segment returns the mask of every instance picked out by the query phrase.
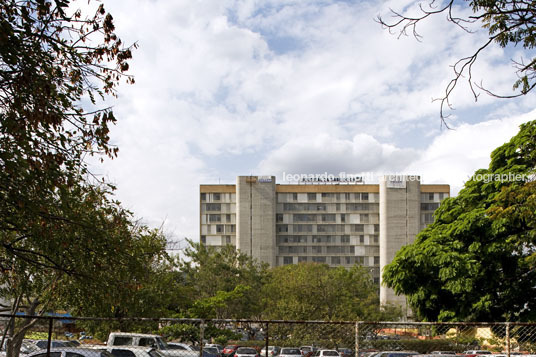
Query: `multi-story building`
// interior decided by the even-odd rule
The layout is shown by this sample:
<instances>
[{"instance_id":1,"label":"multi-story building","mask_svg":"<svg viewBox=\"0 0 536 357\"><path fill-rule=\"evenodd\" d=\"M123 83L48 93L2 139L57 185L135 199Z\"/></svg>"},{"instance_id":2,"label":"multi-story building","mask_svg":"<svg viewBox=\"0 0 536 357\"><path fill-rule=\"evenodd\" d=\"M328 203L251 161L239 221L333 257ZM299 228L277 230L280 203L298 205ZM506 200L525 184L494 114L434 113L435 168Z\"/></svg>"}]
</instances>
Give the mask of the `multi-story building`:
<instances>
[{"instance_id":1,"label":"multi-story building","mask_svg":"<svg viewBox=\"0 0 536 357\"><path fill-rule=\"evenodd\" d=\"M239 176L235 185L200 185L200 222L201 242L207 245L219 247L229 244L257 259L274 266L304 262L315 262L338 266L350 267L357 263L368 268L375 282L380 283L381 277L380 273L384 266L390 262L400 247L413 241L416 234L433 220L433 213L442 199L449 196L450 185L421 185L419 176L385 176L376 184L331 182L310 182L306 184L276 184L275 176ZM380 298L382 303L405 304L405 298L396 296L392 290L380 285Z\"/></svg>"}]
</instances>

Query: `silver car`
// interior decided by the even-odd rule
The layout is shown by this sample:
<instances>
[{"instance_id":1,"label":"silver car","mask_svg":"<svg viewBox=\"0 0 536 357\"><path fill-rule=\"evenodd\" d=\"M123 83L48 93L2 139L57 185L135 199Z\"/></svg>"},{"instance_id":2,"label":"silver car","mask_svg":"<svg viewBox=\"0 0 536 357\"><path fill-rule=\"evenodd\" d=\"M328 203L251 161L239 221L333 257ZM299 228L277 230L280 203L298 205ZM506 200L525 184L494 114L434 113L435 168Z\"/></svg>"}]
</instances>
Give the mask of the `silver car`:
<instances>
[{"instance_id":1,"label":"silver car","mask_svg":"<svg viewBox=\"0 0 536 357\"><path fill-rule=\"evenodd\" d=\"M110 353L104 350L97 349L83 348L75 348L66 347L62 348L54 348L50 350L50 357L113 357ZM38 351L32 353L26 356L28 357L47 357L47 350L42 349Z\"/></svg>"},{"instance_id":2,"label":"silver car","mask_svg":"<svg viewBox=\"0 0 536 357\"><path fill-rule=\"evenodd\" d=\"M235 355L235 357L259 357L259 356L256 349L255 348L247 347L240 347L236 350Z\"/></svg>"}]
</instances>

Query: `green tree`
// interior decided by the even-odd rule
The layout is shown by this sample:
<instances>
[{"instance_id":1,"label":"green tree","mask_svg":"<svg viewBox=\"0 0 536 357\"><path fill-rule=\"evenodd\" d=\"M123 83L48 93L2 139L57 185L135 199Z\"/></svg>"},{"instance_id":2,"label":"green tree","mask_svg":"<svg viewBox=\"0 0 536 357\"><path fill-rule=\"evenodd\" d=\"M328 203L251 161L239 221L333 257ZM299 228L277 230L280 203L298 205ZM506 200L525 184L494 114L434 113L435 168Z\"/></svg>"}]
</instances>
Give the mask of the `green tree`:
<instances>
[{"instance_id":1,"label":"green tree","mask_svg":"<svg viewBox=\"0 0 536 357\"><path fill-rule=\"evenodd\" d=\"M348 270L342 267L332 268L325 264L307 263L289 265L273 268L270 272L270 281L263 287L263 292L266 297L265 317L271 319L306 320L325 320L338 321L390 319L398 317L396 313L389 315L393 310L389 309L382 311L379 306L378 288L373 282L369 274L364 268L357 265Z\"/></svg>"},{"instance_id":2,"label":"green tree","mask_svg":"<svg viewBox=\"0 0 536 357\"><path fill-rule=\"evenodd\" d=\"M133 78L125 74L131 54L131 47L125 47L116 35L112 17L100 3L89 17L76 8L70 0L0 0L0 270L0 294L12 304L6 308L11 312L24 311L28 314L38 315L56 308L68 308L79 315L87 312L108 315L124 315L133 308L151 274L165 259L165 238L157 231L152 231L134 221L132 215L111 198L113 187L92 177L85 159L90 155L114 158L118 149L109 144L109 127L117 120L108 108L100 108L98 102L116 94L116 86L122 78L133 83ZM8 356L16 356L24 333L36 320L26 320L22 325L10 324L12 339L8 347Z\"/></svg>"},{"instance_id":3,"label":"green tree","mask_svg":"<svg viewBox=\"0 0 536 357\"><path fill-rule=\"evenodd\" d=\"M536 316L536 224L535 215L536 187L534 179L536 163L536 121L522 124L518 134L505 144L493 151L489 168L478 170L466 184L457 197L446 199L435 213L435 222L419 234L413 244L403 247L384 271L384 281L399 294L405 294L418 317L426 320L520 321L533 320Z\"/></svg>"},{"instance_id":4,"label":"green tree","mask_svg":"<svg viewBox=\"0 0 536 357\"><path fill-rule=\"evenodd\" d=\"M50 244L40 237L32 236L32 230L38 230L41 224L52 224L63 218L50 213L55 205L66 202L65 195L78 193L80 185L90 186L96 183L91 182L85 159L88 155L101 154L111 157L116 155L118 149L109 144L109 125L116 122L111 110L96 108L96 96L115 95L115 87L128 68L127 60L131 57L131 48L123 48L121 40L115 35L112 16L100 5L92 16L86 17L79 11L71 11L69 0L32 0L26 1L0 0L0 250L0 268L10 270L11 258L27 259L27 265L37 261L37 268L49 257L50 246L56 247L62 243L53 236L49 237L54 243ZM21 250L16 245L31 241L32 249ZM63 269L48 261L46 265L53 269ZM102 188L96 187L103 194L108 193L109 186Z\"/></svg>"},{"instance_id":5,"label":"green tree","mask_svg":"<svg viewBox=\"0 0 536 357\"><path fill-rule=\"evenodd\" d=\"M478 89L493 96L501 98L512 98L528 94L536 85L536 57L530 52L536 45L536 8L533 2L521 0L450 0L438 2L432 0L427 3L419 3L419 13L416 15L390 10L395 20L387 21L379 15L377 21L383 26L391 31L397 30L400 36L405 35L409 32L419 41L422 37L417 30L417 25L422 21L430 17L441 14L446 15L447 20L465 31L470 35L474 33L471 24L477 24L487 31L489 37L477 45L473 53L457 61L453 66L454 76L445 89L444 95L440 98L440 112L441 120L445 125L445 109L452 108L449 98L460 80L466 79L476 101L478 97ZM478 83L473 82L472 69L481 53L494 43L502 47L513 46L521 46L528 58L523 58L512 60L518 78L513 85L513 90L518 92L512 95L500 95ZM467 6L471 8L473 15L469 16L465 15L464 11Z\"/></svg>"},{"instance_id":6,"label":"green tree","mask_svg":"<svg viewBox=\"0 0 536 357\"><path fill-rule=\"evenodd\" d=\"M259 317L262 311L262 300L261 289L266 280L267 272L267 264L261 264L229 245L219 249L189 241L190 246L185 251L185 258L180 268L185 277L185 285L192 297L193 302L188 311L183 312L189 317L204 318L252 318Z\"/></svg>"}]
</instances>

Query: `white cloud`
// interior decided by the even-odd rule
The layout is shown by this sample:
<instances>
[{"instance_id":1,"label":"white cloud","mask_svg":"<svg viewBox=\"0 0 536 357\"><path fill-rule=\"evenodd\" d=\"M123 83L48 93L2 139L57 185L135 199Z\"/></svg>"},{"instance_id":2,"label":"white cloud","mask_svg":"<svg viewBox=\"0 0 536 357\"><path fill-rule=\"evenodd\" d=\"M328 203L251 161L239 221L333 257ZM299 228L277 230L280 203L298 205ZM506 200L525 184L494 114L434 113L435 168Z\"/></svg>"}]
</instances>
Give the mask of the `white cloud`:
<instances>
[{"instance_id":1,"label":"white cloud","mask_svg":"<svg viewBox=\"0 0 536 357\"><path fill-rule=\"evenodd\" d=\"M507 142L519 131L519 125L525 122L536 119L536 110L523 115L487 121L476 124L462 124L454 130L446 130L434 140L418 159L406 167L404 171L422 173L423 183L447 183L451 185L451 194L455 195L462 188L465 181L478 169L488 167L491 153L494 149Z\"/></svg>"},{"instance_id":2,"label":"white cloud","mask_svg":"<svg viewBox=\"0 0 536 357\"><path fill-rule=\"evenodd\" d=\"M350 140L342 140L327 134L322 134L312 138L302 137L290 141L270 153L267 158L260 162L258 172L270 174L276 174L280 177L283 172L291 174L320 174L325 172L336 174L343 172L353 174L372 172L396 171L402 169L415 159L416 151L411 149L400 149L388 144L382 144L368 134L357 134Z\"/></svg>"}]
</instances>

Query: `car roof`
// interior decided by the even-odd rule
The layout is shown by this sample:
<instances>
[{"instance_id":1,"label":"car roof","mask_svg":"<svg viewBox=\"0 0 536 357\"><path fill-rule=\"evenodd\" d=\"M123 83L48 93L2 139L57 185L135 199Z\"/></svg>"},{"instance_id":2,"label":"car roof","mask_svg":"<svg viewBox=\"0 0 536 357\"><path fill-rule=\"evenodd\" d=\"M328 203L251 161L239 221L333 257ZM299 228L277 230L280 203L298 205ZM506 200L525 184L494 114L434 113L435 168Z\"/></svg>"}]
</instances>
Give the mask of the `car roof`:
<instances>
[{"instance_id":1,"label":"car roof","mask_svg":"<svg viewBox=\"0 0 536 357\"><path fill-rule=\"evenodd\" d=\"M152 334L135 333L125 332L113 332L114 335L123 336L127 335L125 336L142 337L157 337L161 338L161 336L160 335Z\"/></svg>"}]
</instances>

